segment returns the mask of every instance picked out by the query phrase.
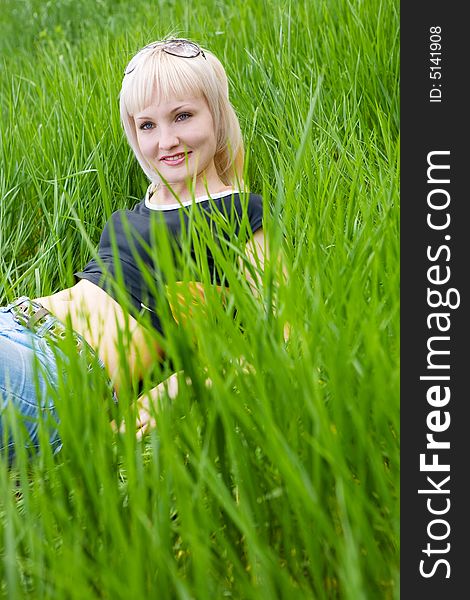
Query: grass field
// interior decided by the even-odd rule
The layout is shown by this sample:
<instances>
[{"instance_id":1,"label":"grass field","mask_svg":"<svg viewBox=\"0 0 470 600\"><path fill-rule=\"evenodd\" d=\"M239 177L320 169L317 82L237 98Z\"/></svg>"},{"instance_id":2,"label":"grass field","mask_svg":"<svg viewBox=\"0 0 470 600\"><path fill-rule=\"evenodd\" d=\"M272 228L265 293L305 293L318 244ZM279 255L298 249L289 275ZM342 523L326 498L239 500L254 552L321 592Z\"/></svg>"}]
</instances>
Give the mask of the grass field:
<instances>
[{"instance_id":1,"label":"grass field","mask_svg":"<svg viewBox=\"0 0 470 600\"><path fill-rule=\"evenodd\" d=\"M53 457L46 446L38 458L29 462L21 452L13 470L0 460L0 588L2 597L14 599L121 600L160 599L398 599L399 588L399 3L382 0L217 0L180 1L2 0L0 19L0 305L19 295L42 296L73 284L73 272L82 269L92 254L111 211L136 204L148 185L125 140L119 120L118 97L124 66L135 51L150 41L172 34L192 38L221 57L230 79L232 101L240 118L248 157L246 179L251 190L264 195L266 228L274 256L282 244L287 260L288 281L283 283L272 263L266 269L262 297L254 300L246 283L231 273L229 308L215 294L183 329L168 321L166 349L174 364L192 378L192 386L182 378L178 397L159 406L157 429L138 442L130 426L135 418L132 383L116 409L128 425L126 433L114 434L100 389L91 393L81 364L72 367L73 403L69 387L56 390L64 449ZM168 365L156 365L146 384L164 379L169 373ZM282 333L284 319L291 324L291 338L285 344Z\"/></svg>"}]
</instances>

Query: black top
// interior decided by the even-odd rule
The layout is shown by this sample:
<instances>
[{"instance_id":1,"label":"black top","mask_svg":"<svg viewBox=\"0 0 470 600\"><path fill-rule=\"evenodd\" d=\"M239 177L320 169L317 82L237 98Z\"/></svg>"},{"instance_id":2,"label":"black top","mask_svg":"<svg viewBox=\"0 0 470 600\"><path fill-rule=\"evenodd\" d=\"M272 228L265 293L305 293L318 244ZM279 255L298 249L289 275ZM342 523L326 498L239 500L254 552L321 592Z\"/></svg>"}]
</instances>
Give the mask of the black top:
<instances>
[{"instance_id":1,"label":"black top","mask_svg":"<svg viewBox=\"0 0 470 600\"><path fill-rule=\"evenodd\" d=\"M138 203L132 210L125 209L114 212L104 227L99 244L97 259L92 259L81 272L75 273L76 278L89 280L103 289L119 302L119 289L125 289L134 309L134 317L139 318L150 310L151 324L162 333L161 322L157 313L157 295L161 293L164 278L157 262L161 246L159 242L167 236L162 235L162 227L165 226L173 255L187 247L193 259L196 255L194 246L198 228L208 226L219 246L225 242L231 245L239 241L245 244L251 234L262 226L262 197L254 194L232 192L227 195L213 198L198 199L188 206L180 206L176 208L153 209L146 198ZM211 252L207 247L207 265L214 283L223 285ZM121 286L112 285L116 282L123 282Z\"/></svg>"}]
</instances>

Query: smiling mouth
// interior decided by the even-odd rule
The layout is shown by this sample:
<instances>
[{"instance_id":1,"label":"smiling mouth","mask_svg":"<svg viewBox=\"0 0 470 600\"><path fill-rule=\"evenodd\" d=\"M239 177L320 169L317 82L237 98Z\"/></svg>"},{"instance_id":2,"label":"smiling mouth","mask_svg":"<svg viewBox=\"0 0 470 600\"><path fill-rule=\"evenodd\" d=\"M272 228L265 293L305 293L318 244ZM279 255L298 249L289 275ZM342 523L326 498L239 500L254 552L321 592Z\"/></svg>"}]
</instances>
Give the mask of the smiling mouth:
<instances>
[{"instance_id":1,"label":"smiling mouth","mask_svg":"<svg viewBox=\"0 0 470 600\"><path fill-rule=\"evenodd\" d=\"M180 153L170 156L165 156L160 159L161 162L163 162L171 164L179 164L184 161L187 155L189 157L190 152L186 153Z\"/></svg>"}]
</instances>

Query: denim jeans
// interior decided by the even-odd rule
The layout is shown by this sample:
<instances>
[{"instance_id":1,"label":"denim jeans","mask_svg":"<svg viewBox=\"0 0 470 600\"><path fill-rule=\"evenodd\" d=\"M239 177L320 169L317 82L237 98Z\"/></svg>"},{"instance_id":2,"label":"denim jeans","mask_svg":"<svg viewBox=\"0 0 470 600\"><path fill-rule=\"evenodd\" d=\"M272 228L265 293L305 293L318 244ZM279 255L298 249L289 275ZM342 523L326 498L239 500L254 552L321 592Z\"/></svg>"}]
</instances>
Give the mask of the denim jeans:
<instances>
[{"instance_id":1,"label":"denim jeans","mask_svg":"<svg viewBox=\"0 0 470 600\"><path fill-rule=\"evenodd\" d=\"M54 326L66 327L50 313L33 331L17 321L12 311L13 303L5 307L0 307L0 454L8 453L9 462L15 457L15 443L12 429L23 428L23 439L29 455L36 453L39 447L40 427L45 431L54 454L61 449L62 444L58 431L59 421L54 401L54 392L66 375L67 356L61 349L48 335L48 331ZM102 362L88 345L84 342L95 363L107 379ZM9 426L6 432L5 423L7 413Z\"/></svg>"}]
</instances>

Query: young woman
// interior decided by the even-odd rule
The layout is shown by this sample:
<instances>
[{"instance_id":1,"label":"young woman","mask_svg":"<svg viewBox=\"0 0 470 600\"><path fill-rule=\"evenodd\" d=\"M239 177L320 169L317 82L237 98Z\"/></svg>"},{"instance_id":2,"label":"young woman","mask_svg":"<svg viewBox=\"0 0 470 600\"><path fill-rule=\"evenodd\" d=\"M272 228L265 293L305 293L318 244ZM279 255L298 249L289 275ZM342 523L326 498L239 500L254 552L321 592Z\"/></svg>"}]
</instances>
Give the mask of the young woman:
<instances>
[{"instance_id":1,"label":"young woman","mask_svg":"<svg viewBox=\"0 0 470 600\"><path fill-rule=\"evenodd\" d=\"M197 211L208 224L223 215L234 220L233 235L239 236L243 219L248 220L251 235L246 235L246 256L258 268L263 266L265 244L262 227L262 201L261 196L241 193L244 151L239 122L229 101L227 79L223 66L213 54L187 39L169 39L150 44L138 52L126 68L120 94L121 118L128 141L150 182L146 197L132 209L118 211L111 216L102 233L97 257L91 260L82 271L75 274L78 281L73 287L45 297L33 299L22 297L0 309L0 447L14 455L14 440L3 431L2 414L12 410L24 422L33 451L38 445L39 420L47 414L56 418L55 409L47 387L56 385L61 374L57 364L57 354L61 339L69 331L76 344L76 351L84 356L89 367L103 369L117 401L125 370L127 378L141 380L148 368L164 354L150 328L163 332L158 308L165 289L158 281L158 259L152 249L156 231L163 226L171 239L178 241L182 236L192 212ZM140 427L146 427L151 419L148 402L160 392L158 387L142 405ZM61 442L56 428L51 427L49 439L55 450L61 449ZM127 368L122 368L119 347L125 331ZM210 251L207 257L209 267L214 266Z\"/></svg>"}]
</instances>

